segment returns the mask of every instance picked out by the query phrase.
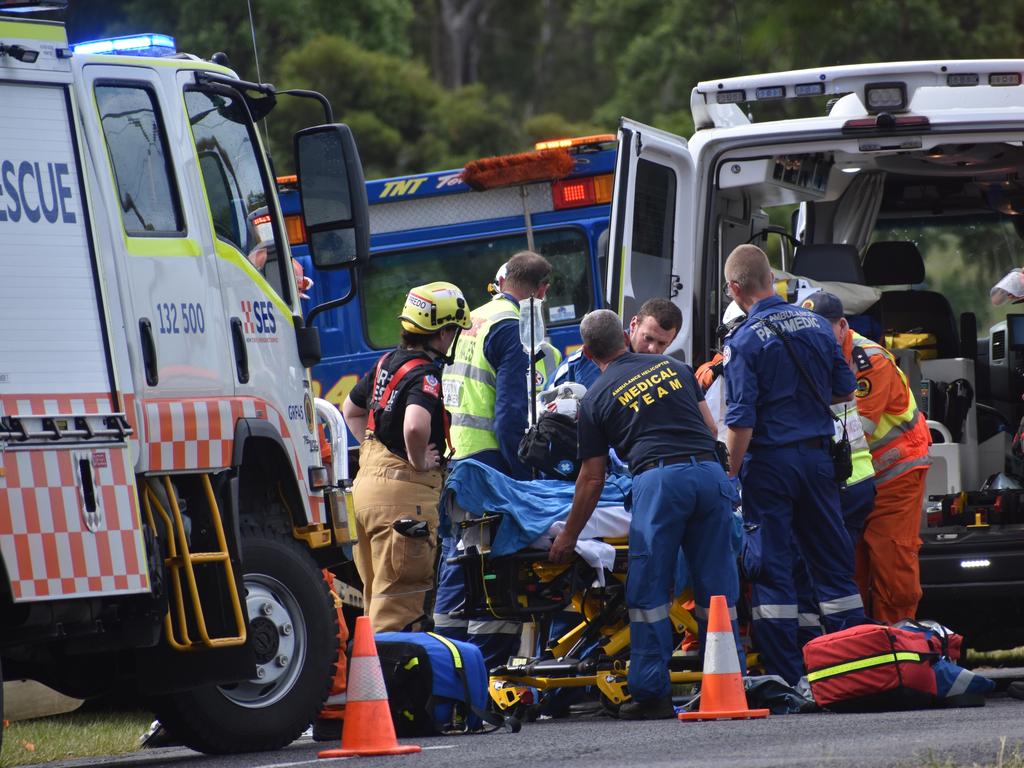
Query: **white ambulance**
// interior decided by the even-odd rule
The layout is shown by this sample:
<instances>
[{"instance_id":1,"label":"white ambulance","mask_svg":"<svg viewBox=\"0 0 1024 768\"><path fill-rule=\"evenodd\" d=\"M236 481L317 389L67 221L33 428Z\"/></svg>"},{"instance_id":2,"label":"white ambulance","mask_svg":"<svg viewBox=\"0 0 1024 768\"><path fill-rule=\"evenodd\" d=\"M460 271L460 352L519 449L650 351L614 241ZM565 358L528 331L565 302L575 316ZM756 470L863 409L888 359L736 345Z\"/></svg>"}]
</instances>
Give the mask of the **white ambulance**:
<instances>
[{"instance_id":1,"label":"white ambulance","mask_svg":"<svg viewBox=\"0 0 1024 768\"><path fill-rule=\"evenodd\" d=\"M141 35L69 47L62 24L3 16L0 25L0 653L7 678L32 677L77 697L121 689L139 691L166 726L189 746L214 753L282 747L300 734L316 715L327 694L339 647L337 618L321 569L344 564L348 530L334 466L323 466L317 414L306 369L320 357L317 330L305 326L270 167L255 126L280 96L270 86L244 82L224 66L177 53L166 35ZM344 267L367 257L365 188L355 146L346 126L326 124L297 133L294 149L302 172L305 222L318 268ZM339 416L331 405L322 411L344 441Z\"/></svg>"},{"instance_id":2,"label":"white ambulance","mask_svg":"<svg viewBox=\"0 0 1024 768\"><path fill-rule=\"evenodd\" d=\"M1024 314L1011 303L993 307L989 290L1010 270L1024 266L1024 59L882 63L784 72L701 82L692 91L691 108L696 130L690 140L623 118L620 125L606 286L609 305L627 317L649 296L670 296L683 311L684 324L673 350L696 364L710 358L728 298L724 295L723 262L736 245L752 242L769 249L790 300L820 285L839 293L857 330L893 345L934 433L927 492L934 496L1001 487L1002 497L963 496L963 505L933 502L922 514L921 574L925 597L918 615L944 620L966 634L975 648L1024 642L1024 505L1012 487L1020 487L1021 462L1010 450L1010 438L1024 414Z\"/></svg>"}]
</instances>

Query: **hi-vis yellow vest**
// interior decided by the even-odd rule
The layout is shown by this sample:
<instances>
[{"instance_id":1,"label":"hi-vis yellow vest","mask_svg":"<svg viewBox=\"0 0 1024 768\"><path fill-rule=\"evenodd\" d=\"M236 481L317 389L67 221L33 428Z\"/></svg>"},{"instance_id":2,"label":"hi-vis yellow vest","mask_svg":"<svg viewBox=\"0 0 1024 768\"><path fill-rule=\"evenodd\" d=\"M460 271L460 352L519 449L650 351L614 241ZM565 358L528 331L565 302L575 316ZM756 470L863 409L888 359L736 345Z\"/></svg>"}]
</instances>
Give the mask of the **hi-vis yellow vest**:
<instances>
[{"instance_id":1,"label":"hi-vis yellow vest","mask_svg":"<svg viewBox=\"0 0 1024 768\"><path fill-rule=\"evenodd\" d=\"M462 332L456 346L453 364L445 368L443 378L444 402L451 415L451 436L456 458L463 459L485 450L499 450L499 445L493 429L496 397L496 371L483 354L487 335L496 323L506 320L519 318L519 307L501 294L486 304L472 310L473 328Z\"/></svg>"},{"instance_id":2,"label":"hi-vis yellow vest","mask_svg":"<svg viewBox=\"0 0 1024 768\"><path fill-rule=\"evenodd\" d=\"M833 412L842 420L843 424L835 422L836 439L840 439L844 424L851 446L852 473L846 481L846 486L851 486L870 478L875 474L872 461L872 457L855 402L850 401L831 405Z\"/></svg>"}]
</instances>

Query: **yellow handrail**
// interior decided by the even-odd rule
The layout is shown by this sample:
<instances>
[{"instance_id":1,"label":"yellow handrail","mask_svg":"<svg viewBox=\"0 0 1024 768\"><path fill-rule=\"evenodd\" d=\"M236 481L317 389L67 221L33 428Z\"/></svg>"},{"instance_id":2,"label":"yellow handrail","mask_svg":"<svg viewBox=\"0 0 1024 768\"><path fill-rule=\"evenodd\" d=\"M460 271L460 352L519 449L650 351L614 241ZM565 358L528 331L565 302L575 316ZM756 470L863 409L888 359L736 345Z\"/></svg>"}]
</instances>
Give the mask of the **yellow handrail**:
<instances>
[{"instance_id":1,"label":"yellow handrail","mask_svg":"<svg viewBox=\"0 0 1024 768\"><path fill-rule=\"evenodd\" d=\"M244 644L246 640L246 624L236 584L218 504L208 475L202 475L202 480L216 539L217 551L191 553L176 494L170 476L163 476L163 485L171 511L169 515L150 485L146 484L142 500L148 522L155 535L159 536L153 512L154 507L162 519L167 536L167 556L164 563L169 569L171 589L168 610L164 618L165 635L170 646L177 651L190 651L202 648L230 647ZM236 629L236 635L223 637L210 638L195 576L194 564L223 563ZM197 641L191 640L181 580L181 571L184 571L196 627L201 638Z\"/></svg>"}]
</instances>

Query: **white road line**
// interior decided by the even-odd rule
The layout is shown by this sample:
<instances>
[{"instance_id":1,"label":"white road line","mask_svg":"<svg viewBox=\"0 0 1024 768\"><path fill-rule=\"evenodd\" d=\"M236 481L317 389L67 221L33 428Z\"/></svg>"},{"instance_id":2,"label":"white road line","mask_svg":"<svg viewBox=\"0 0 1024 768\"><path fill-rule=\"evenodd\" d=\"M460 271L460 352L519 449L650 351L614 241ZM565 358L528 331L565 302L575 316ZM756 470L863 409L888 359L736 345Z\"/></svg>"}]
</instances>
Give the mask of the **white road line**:
<instances>
[{"instance_id":1,"label":"white road line","mask_svg":"<svg viewBox=\"0 0 1024 768\"><path fill-rule=\"evenodd\" d=\"M261 765L256 768L294 768L295 766L312 765L320 765L331 761L352 759L349 757L331 757L333 758L314 759L310 760ZM433 750L450 749L455 748L456 745L436 745L432 746L421 747L423 751Z\"/></svg>"}]
</instances>

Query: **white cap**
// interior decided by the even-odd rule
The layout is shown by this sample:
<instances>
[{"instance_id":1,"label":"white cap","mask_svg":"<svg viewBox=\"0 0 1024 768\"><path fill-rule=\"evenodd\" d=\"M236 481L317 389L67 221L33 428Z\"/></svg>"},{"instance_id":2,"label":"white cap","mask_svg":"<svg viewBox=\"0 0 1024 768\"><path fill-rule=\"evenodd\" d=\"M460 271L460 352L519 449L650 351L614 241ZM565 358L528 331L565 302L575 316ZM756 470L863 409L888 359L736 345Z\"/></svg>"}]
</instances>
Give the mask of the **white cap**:
<instances>
[{"instance_id":1,"label":"white cap","mask_svg":"<svg viewBox=\"0 0 1024 768\"><path fill-rule=\"evenodd\" d=\"M1020 268L1013 270L1001 279L990 291L990 296L992 304L997 306L1002 304L1009 300L1016 300L1024 298L1024 274Z\"/></svg>"},{"instance_id":2,"label":"white cap","mask_svg":"<svg viewBox=\"0 0 1024 768\"><path fill-rule=\"evenodd\" d=\"M722 323L727 325L734 320L745 315L746 314L735 301L732 300L724 312L722 318Z\"/></svg>"}]
</instances>

